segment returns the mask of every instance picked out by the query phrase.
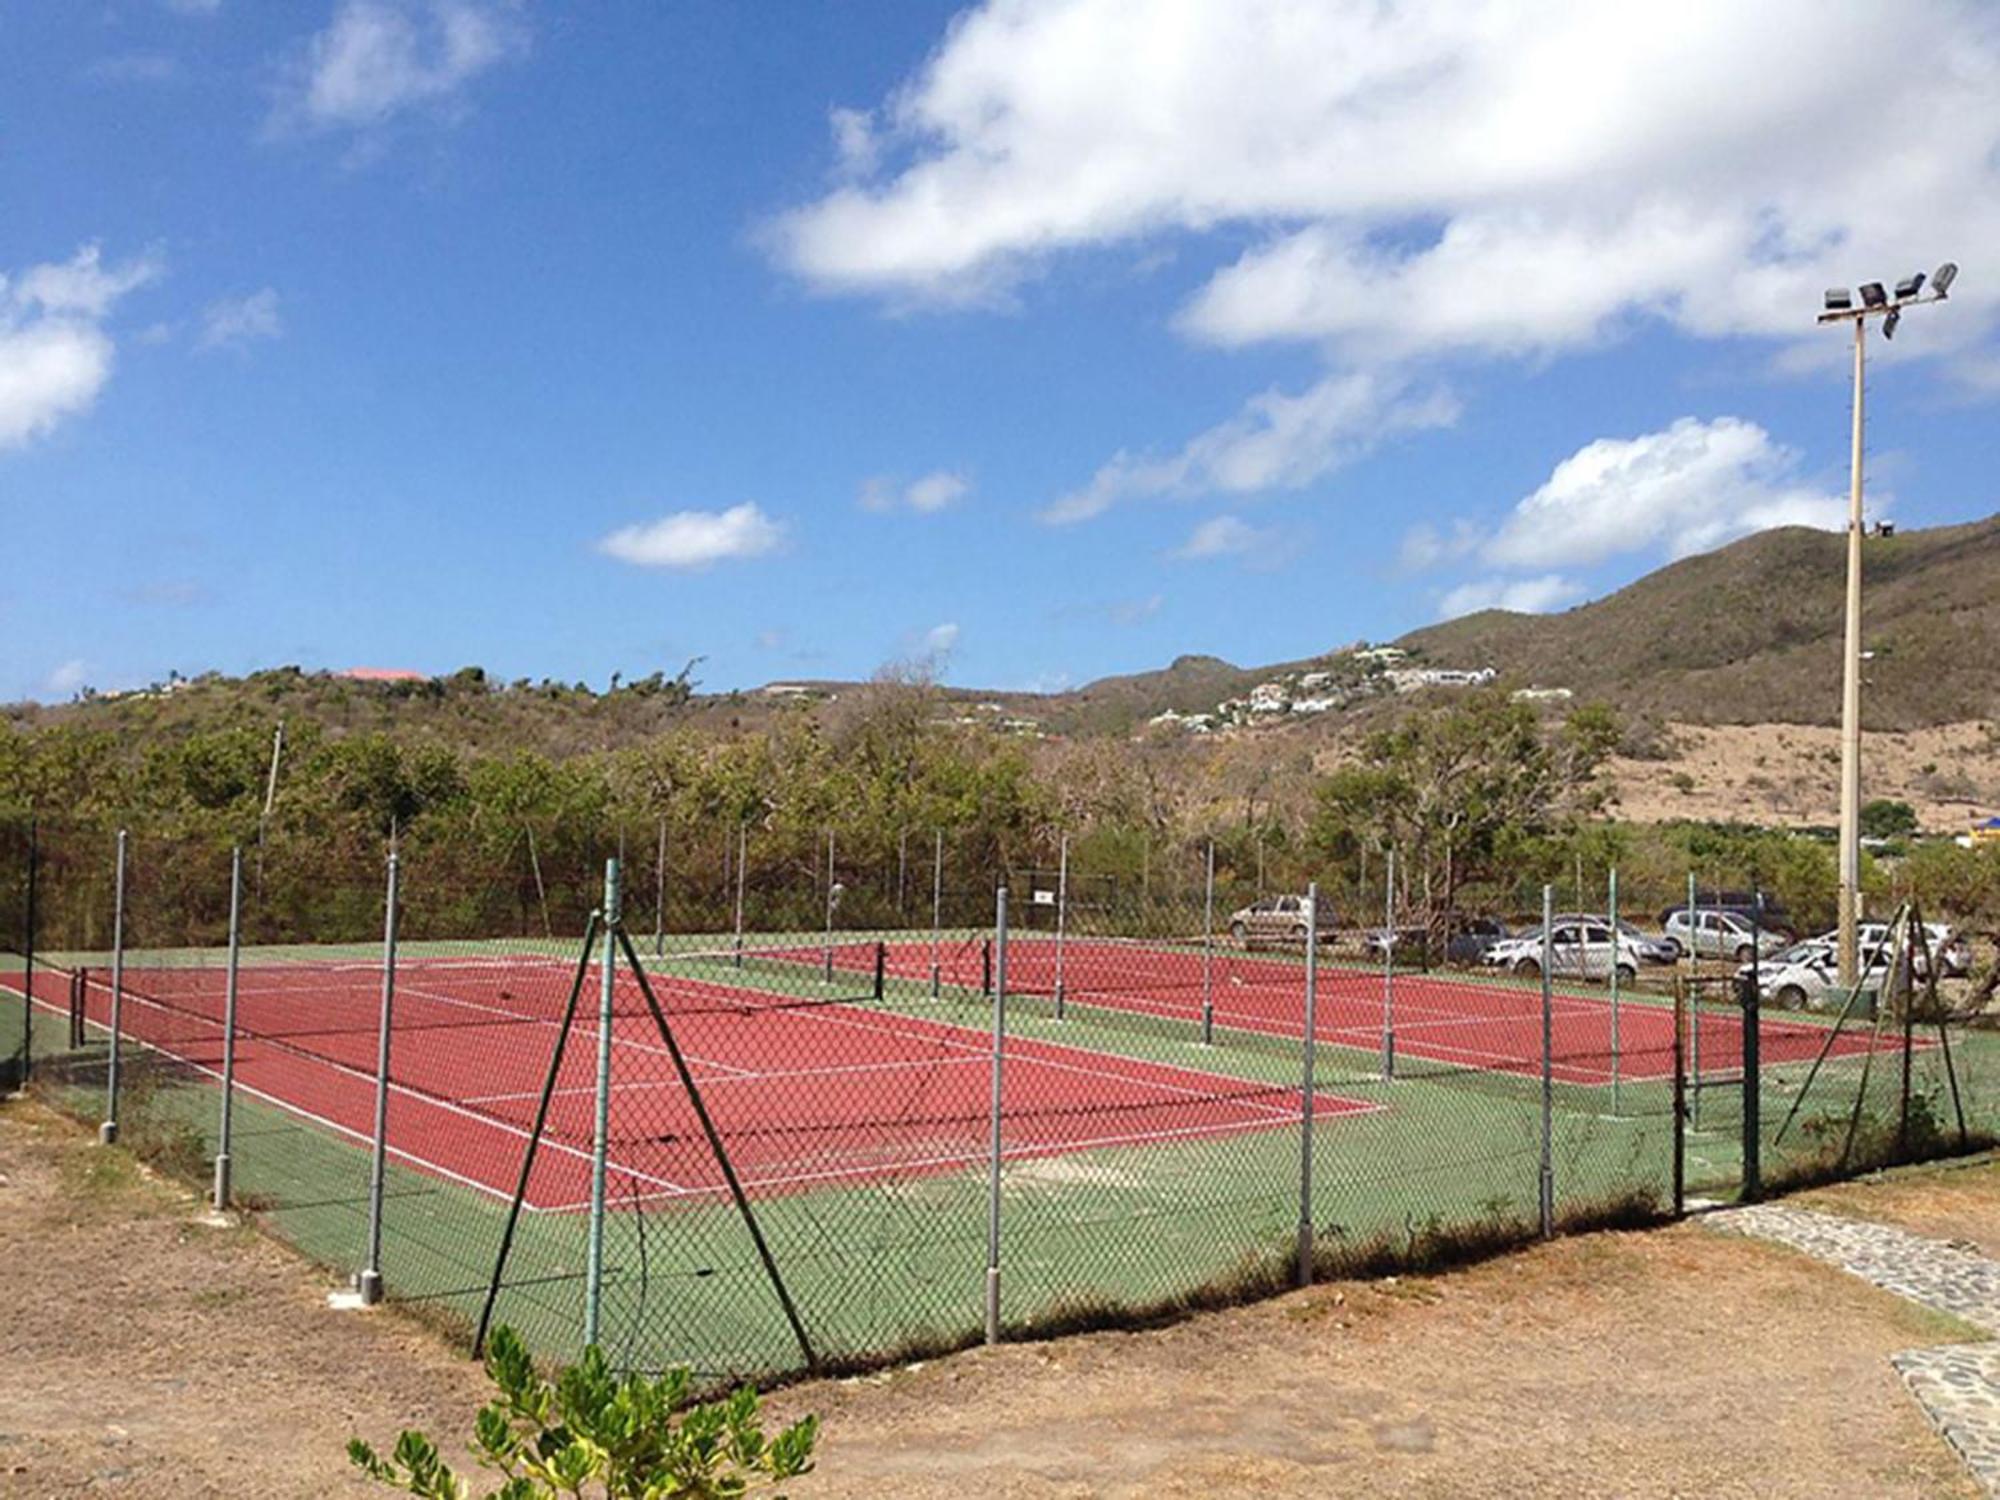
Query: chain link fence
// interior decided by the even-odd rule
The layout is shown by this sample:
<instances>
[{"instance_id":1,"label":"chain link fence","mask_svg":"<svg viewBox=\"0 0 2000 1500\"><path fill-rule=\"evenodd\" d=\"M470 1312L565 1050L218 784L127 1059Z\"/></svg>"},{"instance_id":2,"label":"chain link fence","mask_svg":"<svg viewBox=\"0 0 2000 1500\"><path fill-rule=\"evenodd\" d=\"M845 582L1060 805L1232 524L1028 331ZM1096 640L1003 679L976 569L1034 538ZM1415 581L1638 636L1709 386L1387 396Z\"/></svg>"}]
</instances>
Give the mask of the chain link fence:
<instances>
[{"instance_id":1,"label":"chain link fence","mask_svg":"<svg viewBox=\"0 0 2000 1500\"><path fill-rule=\"evenodd\" d=\"M1287 890L1261 884L1253 860L1204 843L1106 851L1058 836L1022 853L927 828L869 844L718 818L702 823L351 833L294 829L259 843L59 822L0 821L0 1057L11 1077L322 1262L470 1344L504 1321L553 1359L596 1341L630 1369L688 1363L713 1380L856 1368L974 1342L1125 1322L1270 1292L1316 1276L1433 1265L1560 1229L1659 1218L1697 1195L1752 1194L1982 1144L1994 1130L1996 1039L1953 1012L1912 912L1901 914L1870 983L1805 1004L1725 957L1602 963L1555 940L1585 890L1540 890L1542 932L1498 965L1399 921L1412 902L1385 854Z\"/></svg>"}]
</instances>

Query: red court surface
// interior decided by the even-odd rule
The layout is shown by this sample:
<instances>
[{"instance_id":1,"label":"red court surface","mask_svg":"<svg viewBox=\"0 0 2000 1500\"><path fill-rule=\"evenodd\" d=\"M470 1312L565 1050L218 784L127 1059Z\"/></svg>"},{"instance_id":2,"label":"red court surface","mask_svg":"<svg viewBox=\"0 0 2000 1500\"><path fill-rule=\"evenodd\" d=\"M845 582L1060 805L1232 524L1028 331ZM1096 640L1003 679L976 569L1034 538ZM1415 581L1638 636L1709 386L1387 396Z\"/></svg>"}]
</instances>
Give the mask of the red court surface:
<instances>
[{"instance_id":1,"label":"red court surface","mask_svg":"<svg viewBox=\"0 0 2000 1500\"><path fill-rule=\"evenodd\" d=\"M778 997L674 975L653 982L744 1188L762 1194L961 1171L988 1159L991 1040L983 1031L852 1003L785 1003ZM535 1115L573 966L519 959L410 959L399 963L392 1040L388 1148L395 1159L498 1197L511 1194ZM1030 1159L1098 1148L1206 1140L1297 1125L1298 1090L1031 1040L1008 1038L1003 1073L1004 1156ZM235 1080L243 1092L359 1141L371 1133L381 974L378 965L321 963L245 965L240 978ZM719 1196L725 1181L636 983L620 969L610 1025L609 1200L614 1204ZM589 1204L598 1045L599 973L592 967L560 1073L526 1203L538 1211L576 1210ZM219 967L128 967L121 1022L126 1037L213 1075L221 1071L224 974ZM92 971L84 1009L94 1029L109 1023L109 976ZM66 1011L68 976L44 971L35 976L38 1008ZM1321 1094L1314 1109L1324 1119L1378 1106Z\"/></svg>"},{"instance_id":2,"label":"red court surface","mask_svg":"<svg viewBox=\"0 0 2000 1500\"><path fill-rule=\"evenodd\" d=\"M1397 1058L1441 1066L1541 1076L1543 1042L1540 988L1493 978L1398 974L1390 1008ZM1557 992L1552 1001L1552 1077L1564 1083L1592 1085L1672 1078L1674 1023L1671 1007L1652 999L1623 1001L1615 1018L1609 998ZM1143 940L1071 938L1062 945L1060 975L1064 996L1079 1004L1151 1015L1199 1027L1203 1009L1204 955L1195 948L1149 947ZM1207 969L1216 1027L1287 1037L1304 1036L1305 970L1301 960L1241 953L1218 943ZM1383 972L1321 961L1315 1033L1323 1043L1375 1053L1381 1046L1385 1009ZM1741 1071L1744 1029L1738 1014L1706 1009L1689 1041L1688 1067L1706 1076ZM1036 934L1009 939L1006 980L1009 993L1052 997L1058 981L1057 943L1052 936ZM1827 1042L1828 1026L1764 1014L1760 1025L1761 1059L1765 1067L1810 1061ZM974 945L947 943L936 952L942 983L976 989L985 981L986 956ZM885 972L899 980L929 980L934 948L920 939L887 944ZM1900 1040L1862 1029L1844 1030L1829 1055L1843 1057L1899 1049ZM861 962L850 950L836 950L837 962Z\"/></svg>"}]
</instances>

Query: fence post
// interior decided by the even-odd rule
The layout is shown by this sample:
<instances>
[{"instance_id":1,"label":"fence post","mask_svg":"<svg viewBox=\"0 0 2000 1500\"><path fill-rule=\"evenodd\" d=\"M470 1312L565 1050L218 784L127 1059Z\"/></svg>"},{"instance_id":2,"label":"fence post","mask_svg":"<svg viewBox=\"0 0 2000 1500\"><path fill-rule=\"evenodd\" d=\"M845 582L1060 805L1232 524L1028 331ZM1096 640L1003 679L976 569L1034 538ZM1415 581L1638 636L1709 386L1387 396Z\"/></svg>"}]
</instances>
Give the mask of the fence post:
<instances>
[{"instance_id":1,"label":"fence post","mask_svg":"<svg viewBox=\"0 0 2000 1500\"><path fill-rule=\"evenodd\" d=\"M242 888L242 851L240 845L232 848L229 927L225 985L224 1027L218 1148L214 1163L213 1205L218 1214L228 1209L231 1201L233 1096L239 981L241 896Z\"/></svg>"},{"instance_id":2,"label":"fence post","mask_svg":"<svg viewBox=\"0 0 2000 1500\"><path fill-rule=\"evenodd\" d=\"M825 932L823 952L823 979L829 986L833 980L833 937L835 914L843 889L835 877L835 851L834 832L829 828L827 836L827 878L825 912Z\"/></svg>"},{"instance_id":3,"label":"fence post","mask_svg":"<svg viewBox=\"0 0 2000 1500\"><path fill-rule=\"evenodd\" d=\"M615 971L620 915L620 870L616 858L607 861L605 873L605 946L602 960L595 1085L591 1188L587 1247L585 1325L584 1338L586 1346L598 1343L602 1294L606 1193L613 1053L612 1048Z\"/></svg>"},{"instance_id":4,"label":"fence post","mask_svg":"<svg viewBox=\"0 0 2000 1500\"><path fill-rule=\"evenodd\" d=\"M1610 1040L1611 1114L1620 1115L1621 1054L1621 1004L1618 956L1621 950L1621 932L1619 921L1618 873L1614 863L1608 871L1608 918L1612 935L1613 957L1610 979Z\"/></svg>"},{"instance_id":5,"label":"fence post","mask_svg":"<svg viewBox=\"0 0 2000 1500\"><path fill-rule=\"evenodd\" d=\"M985 1285L985 1342L990 1345L1000 1342L1000 1308L1003 1130L1003 1083L1006 977L1008 934L1008 890L1003 884L996 893L995 974L992 1007L990 1136L986 1278Z\"/></svg>"},{"instance_id":6,"label":"fence post","mask_svg":"<svg viewBox=\"0 0 2000 1500\"><path fill-rule=\"evenodd\" d=\"M1060 839L1056 926L1055 977L1054 985L1055 1019L1059 1021L1065 1019L1065 974L1068 855L1069 841L1066 832Z\"/></svg>"},{"instance_id":7,"label":"fence post","mask_svg":"<svg viewBox=\"0 0 2000 1500\"><path fill-rule=\"evenodd\" d=\"M399 855L392 853L388 856L383 955L383 975L378 1031L368 1214L367 1259L354 1284L365 1306L380 1302L383 1291L381 1267L382 1217L386 1178L386 1136L399 905Z\"/></svg>"},{"instance_id":8,"label":"fence post","mask_svg":"<svg viewBox=\"0 0 2000 1500\"><path fill-rule=\"evenodd\" d=\"M899 828L898 843L898 863L896 909L898 927L904 926L906 907L907 877L907 828Z\"/></svg>"},{"instance_id":9,"label":"fence post","mask_svg":"<svg viewBox=\"0 0 2000 1500\"><path fill-rule=\"evenodd\" d=\"M1761 964L1763 897L1760 889L1755 896L1752 915L1752 951L1750 979L1743 993L1742 1046L1742 1173L1741 1196L1746 1202L1761 1199Z\"/></svg>"},{"instance_id":10,"label":"fence post","mask_svg":"<svg viewBox=\"0 0 2000 1500\"><path fill-rule=\"evenodd\" d=\"M118 1137L119 1125L118 1119L122 1014L122 982L124 959L124 921L128 839L126 830L119 829L116 840L113 952L106 1114L99 1131L100 1142L107 1145L115 1143Z\"/></svg>"},{"instance_id":11,"label":"fence post","mask_svg":"<svg viewBox=\"0 0 2000 1500\"><path fill-rule=\"evenodd\" d=\"M942 829L937 829L935 835L933 894L933 918L931 934L930 985L932 999L939 998L941 991L940 960L942 889Z\"/></svg>"},{"instance_id":12,"label":"fence post","mask_svg":"<svg viewBox=\"0 0 2000 1500\"><path fill-rule=\"evenodd\" d=\"M667 839L667 821L664 815L659 818L656 863L655 924L655 958L663 957L664 945L664 923ZM725 865L727 860L727 854L725 850Z\"/></svg>"},{"instance_id":13,"label":"fence post","mask_svg":"<svg viewBox=\"0 0 2000 1500\"><path fill-rule=\"evenodd\" d=\"M1552 1005L1552 961L1553 885L1543 887L1543 920L1541 976L1542 994L1541 1123L1539 1182L1540 1231L1544 1238L1553 1238L1555 1223L1553 1148Z\"/></svg>"},{"instance_id":14,"label":"fence post","mask_svg":"<svg viewBox=\"0 0 2000 1500\"><path fill-rule=\"evenodd\" d=\"M1207 843L1206 855L1202 985L1202 1017L1201 1040L1203 1045L1213 1045L1214 1012L1213 995L1214 919L1214 893L1215 851L1214 841L1211 837Z\"/></svg>"},{"instance_id":15,"label":"fence post","mask_svg":"<svg viewBox=\"0 0 2000 1500\"><path fill-rule=\"evenodd\" d=\"M734 956L736 968L743 965L744 933L745 891L747 857L747 824L741 824L739 828L736 868L736 881L734 907Z\"/></svg>"},{"instance_id":16,"label":"fence post","mask_svg":"<svg viewBox=\"0 0 2000 1500\"><path fill-rule=\"evenodd\" d=\"M1690 1123L1695 1130L1700 1128L1702 1087L1698 929L1698 893L1695 873L1690 869L1687 884L1687 906L1689 945L1689 980L1688 991L1690 1034L1689 1067L1691 1092L1690 1109Z\"/></svg>"},{"instance_id":17,"label":"fence post","mask_svg":"<svg viewBox=\"0 0 2000 1500\"><path fill-rule=\"evenodd\" d=\"M1314 1154L1314 1110L1316 1095L1316 1045L1318 917L1318 883L1309 884L1308 898L1303 1053L1302 1065L1300 1205L1296 1253L1296 1282L1301 1288L1310 1284L1313 1278L1314 1235L1312 1201Z\"/></svg>"},{"instance_id":18,"label":"fence post","mask_svg":"<svg viewBox=\"0 0 2000 1500\"><path fill-rule=\"evenodd\" d=\"M23 937L23 1014L18 1081L25 1089L32 1071L34 1010L34 978L39 866L38 820L30 818L28 826L25 926Z\"/></svg>"},{"instance_id":19,"label":"fence post","mask_svg":"<svg viewBox=\"0 0 2000 1500\"><path fill-rule=\"evenodd\" d=\"M1395 1049L1393 1011L1394 972L1394 947L1397 940L1395 886L1395 851L1393 847L1388 850L1386 864L1383 993L1381 1028L1381 1076L1385 1083L1393 1078Z\"/></svg>"}]
</instances>

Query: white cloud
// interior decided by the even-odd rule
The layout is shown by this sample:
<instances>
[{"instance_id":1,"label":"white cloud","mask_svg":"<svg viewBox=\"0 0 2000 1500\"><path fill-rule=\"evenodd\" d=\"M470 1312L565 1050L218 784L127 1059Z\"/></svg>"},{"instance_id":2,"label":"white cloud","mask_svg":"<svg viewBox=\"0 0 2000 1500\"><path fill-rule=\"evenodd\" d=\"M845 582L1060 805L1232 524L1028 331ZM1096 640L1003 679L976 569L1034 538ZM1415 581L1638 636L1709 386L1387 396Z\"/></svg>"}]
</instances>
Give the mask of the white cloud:
<instances>
[{"instance_id":1,"label":"white cloud","mask_svg":"<svg viewBox=\"0 0 2000 1500\"><path fill-rule=\"evenodd\" d=\"M935 659L949 655L955 648L960 638L961 628L957 622L944 622L933 627L923 636L923 648L925 653Z\"/></svg>"},{"instance_id":2,"label":"white cloud","mask_svg":"<svg viewBox=\"0 0 2000 1500\"><path fill-rule=\"evenodd\" d=\"M1799 454L1773 441L1765 429L1736 417L1705 421L1683 417L1664 430L1628 439L1599 438L1559 463L1544 484L1520 502L1481 550L1487 561L1506 568L1528 569L1591 564L1618 554L1659 551L1675 558L1712 548L1735 537L1776 526L1803 525L1837 530L1845 526L1847 497L1818 489L1798 479Z\"/></svg>"},{"instance_id":3,"label":"white cloud","mask_svg":"<svg viewBox=\"0 0 2000 1500\"><path fill-rule=\"evenodd\" d=\"M22 445L90 409L109 380L115 360L115 344L102 325L120 299L159 274L157 263L145 258L112 267L104 266L98 247L88 244L66 262L33 265L11 280L0 276L0 449Z\"/></svg>"},{"instance_id":4,"label":"white cloud","mask_svg":"<svg viewBox=\"0 0 2000 1500\"><path fill-rule=\"evenodd\" d=\"M1663 320L1688 335L1807 339L1822 287L1916 269L1909 261L2000 240L2000 11L1958 0L1908 0L1896 6L1827 6L1820 0L1702 0L1648 8L1423 0L1387 8L1372 0L991 0L957 19L922 69L869 114L865 159L843 125L843 159L875 166L775 222L771 240L784 263L819 288L948 302L993 296L1067 251L1234 228L1268 236L1215 276L1184 312L1187 332L1225 344L1303 338L1363 365L1434 350L1505 354L1571 348L1614 337L1633 320ZM2000 310L2000 279L1988 277L1916 337L1965 347L1985 337Z\"/></svg>"},{"instance_id":5,"label":"white cloud","mask_svg":"<svg viewBox=\"0 0 2000 1500\"><path fill-rule=\"evenodd\" d=\"M276 339L282 332L278 293L267 287L243 297L219 300L209 305L202 314L202 328L196 344L202 349L241 348L259 339Z\"/></svg>"},{"instance_id":6,"label":"white cloud","mask_svg":"<svg viewBox=\"0 0 2000 1500\"><path fill-rule=\"evenodd\" d=\"M1439 619L1449 619L1488 609L1496 609L1526 613L1542 613L1562 608L1579 601L1585 592L1580 584L1558 574L1546 574L1538 577L1518 579L1490 578L1463 583L1447 592L1439 603Z\"/></svg>"},{"instance_id":7,"label":"white cloud","mask_svg":"<svg viewBox=\"0 0 2000 1500\"><path fill-rule=\"evenodd\" d=\"M1164 497L1192 498L1217 493L1239 495L1302 487L1362 456L1388 435L1451 424L1458 412L1456 401L1445 391L1414 392L1401 382L1363 374L1329 376L1295 396L1272 390L1251 399L1240 414L1192 438L1177 455L1155 459L1122 451L1101 467L1088 485L1064 495L1042 512L1042 520L1059 524L1091 519L1126 499Z\"/></svg>"},{"instance_id":8,"label":"white cloud","mask_svg":"<svg viewBox=\"0 0 2000 1500\"><path fill-rule=\"evenodd\" d=\"M1233 557L1262 562L1274 561L1282 541L1282 534L1277 529L1256 527L1233 515L1221 515L1197 524L1184 543L1171 554L1176 559L1186 561L1206 561Z\"/></svg>"},{"instance_id":9,"label":"white cloud","mask_svg":"<svg viewBox=\"0 0 2000 1500\"><path fill-rule=\"evenodd\" d=\"M691 510L674 513L652 522L618 528L600 541L598 550L616 559L641 566L680 570L699 570L719 561L751 558L772 552L784 541L784 526L768 517L756 504L747 502L719 512Z\"/></svg>"},{"instance_id":10,"label":"white cloud","mask_svg":"<svg viewBox=\"0 0 2000 1500\"><path fill-rule=\"evenodd\" d=\"M45 695L57 698L70 698L87 683L88 666L82 659L71 659L54 668L46 677L42 685Z\"/></svg>"},{"instance_id":11,"label":"white cloud","mask_svg":"<svg viewBox=\"0 0 2000 1500\"><path fill-rule=\"evenodd\" d=\"M865 511L887 513L902 509L922 514L933 514L951 507L971 493L972 481L961 472L937 469L907 484L889 476L874 476L863 483L858 502Z\"/></svg>"},{"instance_id":12,"label":"white cloud","mask_svg":"<svg viewBox=\"0 0 2000 1500\"><path fill-rule=\"evenodd\" d=\"M342 0L329 25L311 38L290 73L275 121L323 129L371 127L415 106L451 107L472 79L526 50L526 31L515 0Z\"/></svg>"},{"instance_id":13,"label":"white cloud","mask_svg":"<svg viewBox=\"0 0 2000 1500\"><path fill-rule=\"evenodd\" d=\"M1443 530L1427 522L1419 522L1407 531L1399 547L1398 566L1406 572L1424 571L1468 555L1477 549L1483 539L1478 524L1460 517Z\"/></svg>"}]
</instances>

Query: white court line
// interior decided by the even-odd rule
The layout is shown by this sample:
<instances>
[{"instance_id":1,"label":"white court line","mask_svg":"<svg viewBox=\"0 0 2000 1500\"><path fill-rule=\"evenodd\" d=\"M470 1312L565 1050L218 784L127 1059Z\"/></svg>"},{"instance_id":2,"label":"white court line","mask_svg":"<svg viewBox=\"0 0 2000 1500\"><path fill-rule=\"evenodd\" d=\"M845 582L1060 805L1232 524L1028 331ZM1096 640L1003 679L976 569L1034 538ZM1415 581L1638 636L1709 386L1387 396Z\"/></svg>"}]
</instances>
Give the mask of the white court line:
<instances>
[{"instance_id":1,"label":"white court line","mask_svg":"<svg viewBox=\"0 0 2000 1500\"><path fill-rule=\"evenodd\" d=\"M525 1141L530 1132L492 1116L478 1114L456 1104L390 1080L388 1091ZM232 1087L305 1120L372 1146L372 1137L286 1099L244 1083L240 1077L232 1081ZM387 1153L509 1203L513 1194L469 1177L389 1142ZM160 1045L128 1033L123 1039L166 1056L219 1082L221 1071ZM373 1089L375 1075L316 1054L303 1054L301 1060L365 1082ZM668 1179L619 1165L619 1172L676 1193L691 1190ZM545 1133L542 1141L545 1148L592 1163L593 1153L548 1139ZM124 1003L176 1015L154 1000L127 991ZM53 1013L67 1014L67 1008L29 995L29 1002ZM263 1040L280 1052L296 1056L297 1051L252 1035L247 1041ZM105 1024L89 1020L85 1023L100 1031L109 1030ZM91 984L109 994L109 984ZM9 986L8 993L20 994Z\"/></svg>"}]
</instances>

